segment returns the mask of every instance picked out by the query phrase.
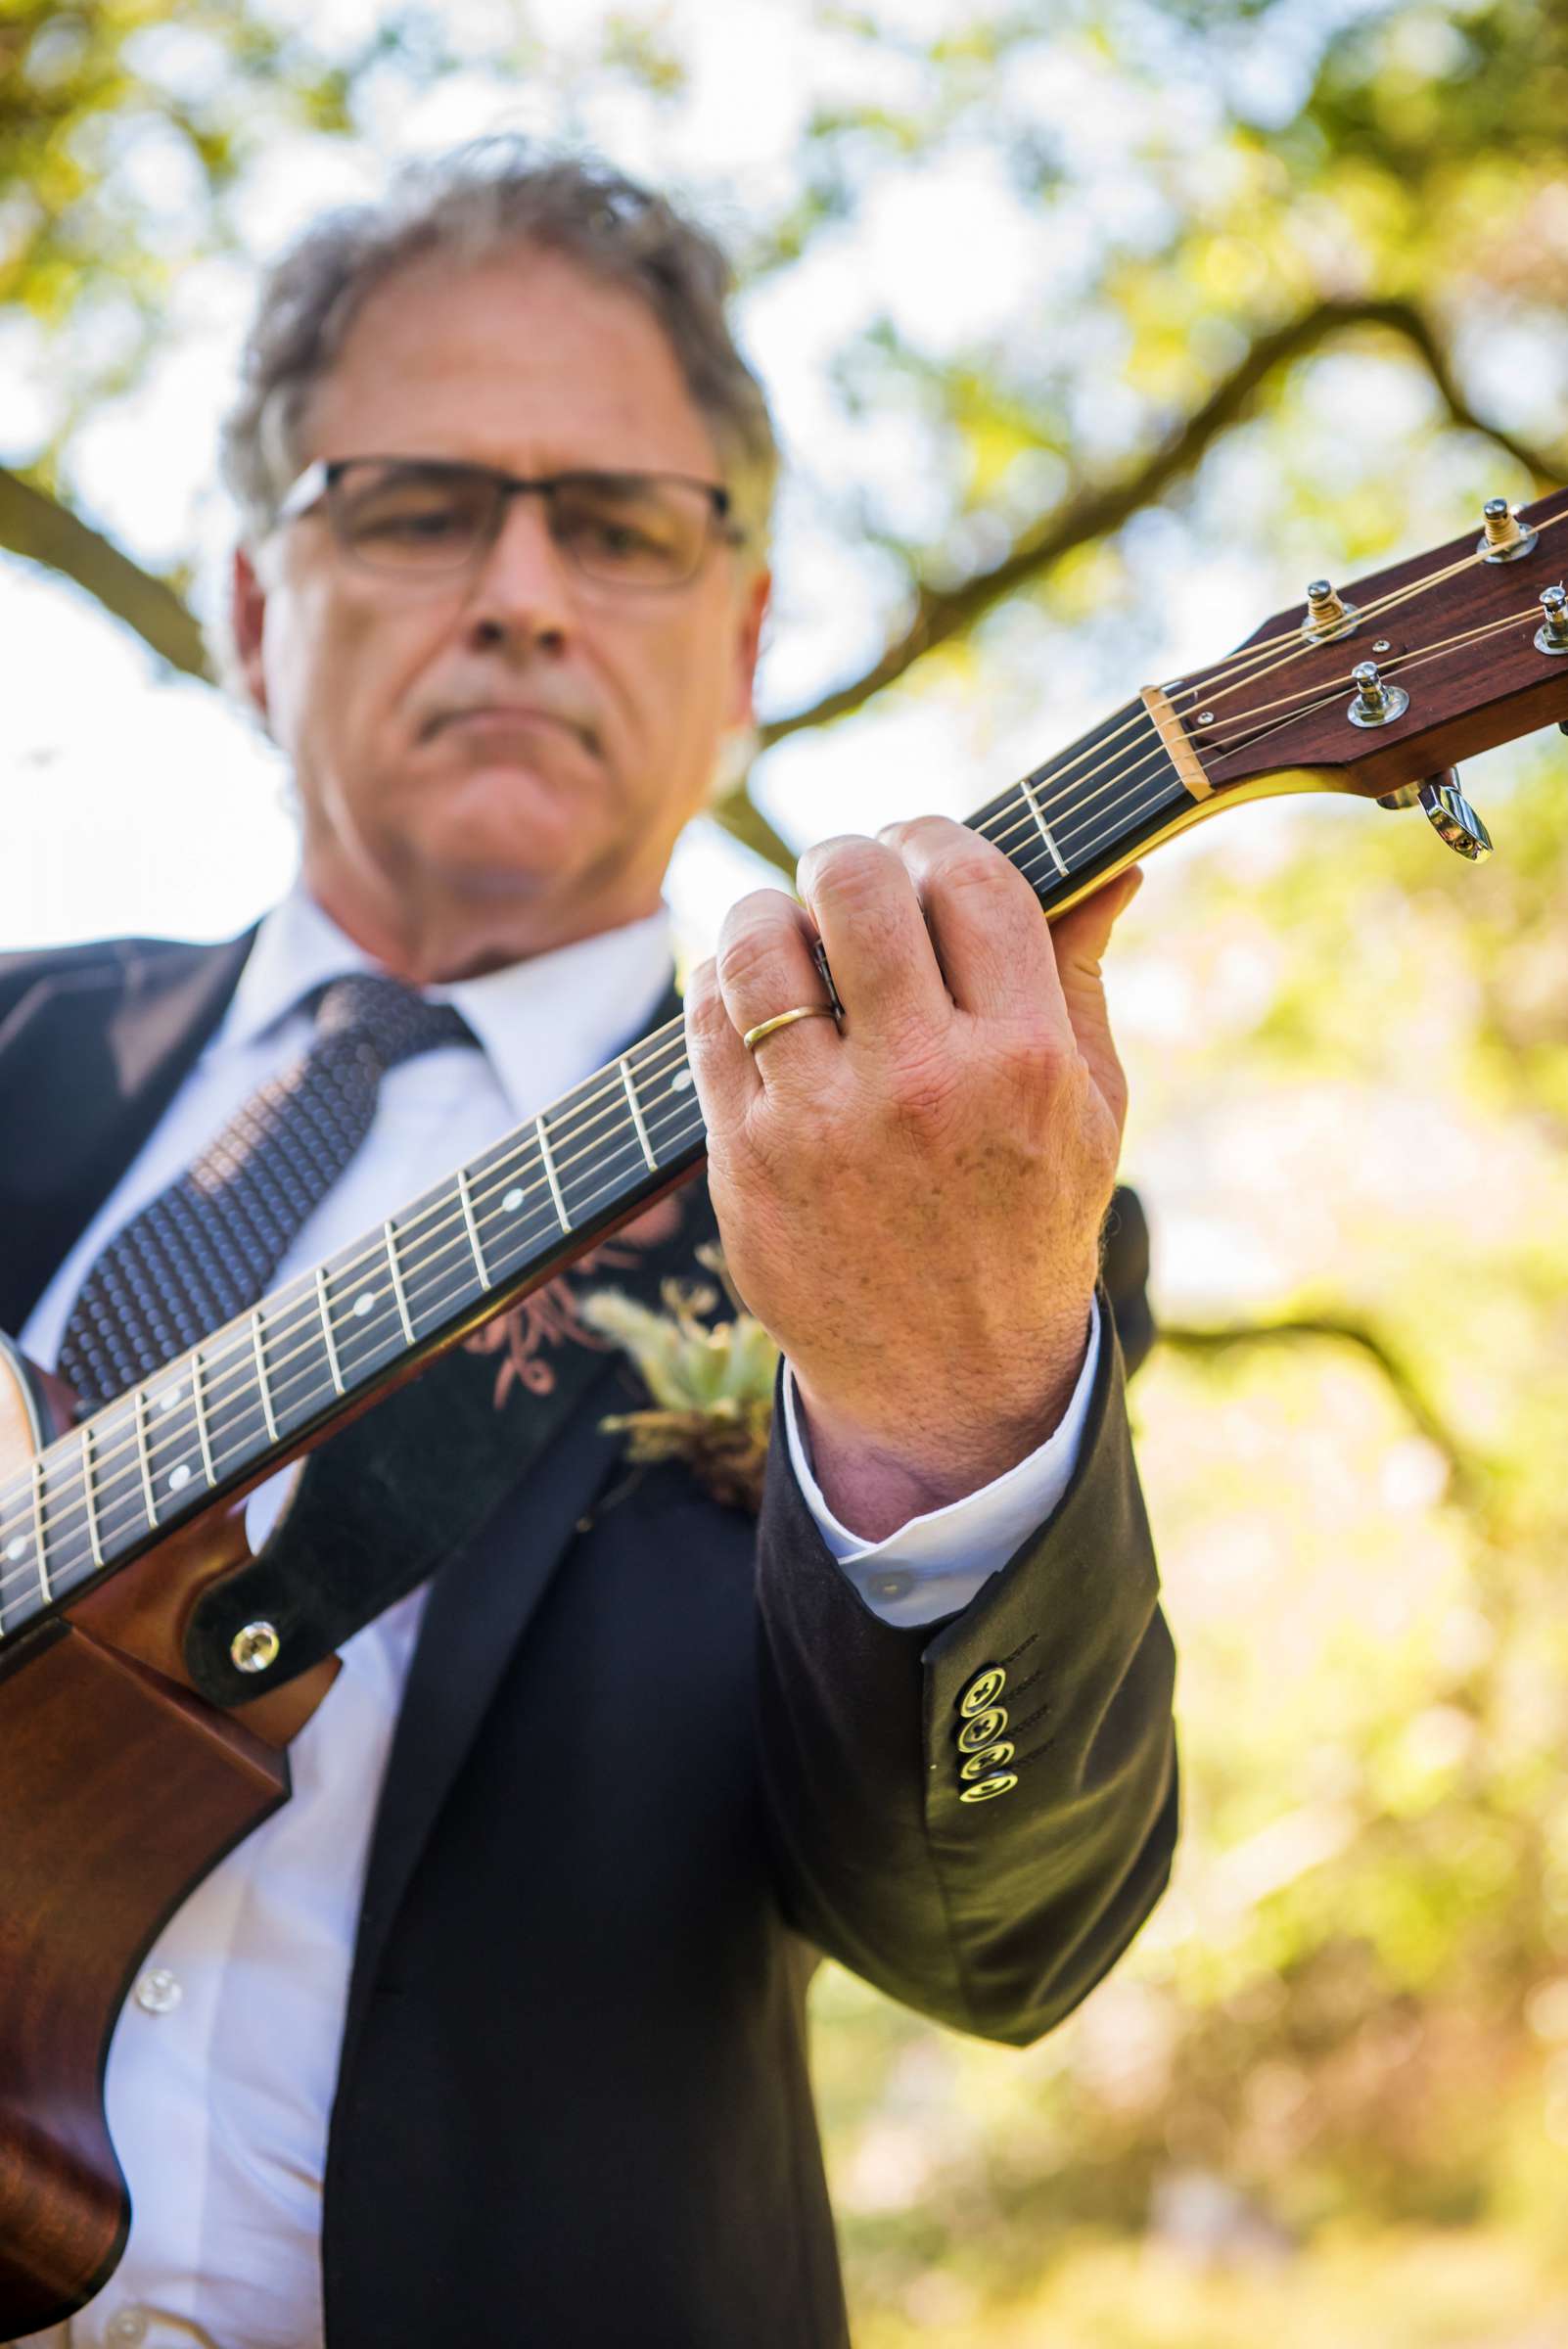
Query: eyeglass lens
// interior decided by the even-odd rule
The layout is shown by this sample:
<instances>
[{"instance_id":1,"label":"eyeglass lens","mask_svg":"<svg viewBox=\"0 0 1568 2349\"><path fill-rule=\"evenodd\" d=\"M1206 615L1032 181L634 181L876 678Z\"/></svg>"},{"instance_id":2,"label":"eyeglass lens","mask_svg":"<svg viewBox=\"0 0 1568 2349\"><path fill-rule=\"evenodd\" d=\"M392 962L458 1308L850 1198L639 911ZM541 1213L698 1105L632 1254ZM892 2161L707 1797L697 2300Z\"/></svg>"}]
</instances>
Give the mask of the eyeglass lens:
<instances>
[{"instance_id":1,"label":"eyeglass lens","mask_svg":"<svg viewBox=\"0 0 1568 2349\"><path fill-rule=\"evenodd\" d=\"M714 513L710 498L700 485L659 476L576 473L522 487L481 468L368 461L348 463L337 478L328 501L334 528L346 552L375 569L405 574L455 572L482 554L498 535L511 495L541 494L553 540L579 573L607 583L633 586L674 585L691 578L700 564Z\"/></svg>"}]
</instances>

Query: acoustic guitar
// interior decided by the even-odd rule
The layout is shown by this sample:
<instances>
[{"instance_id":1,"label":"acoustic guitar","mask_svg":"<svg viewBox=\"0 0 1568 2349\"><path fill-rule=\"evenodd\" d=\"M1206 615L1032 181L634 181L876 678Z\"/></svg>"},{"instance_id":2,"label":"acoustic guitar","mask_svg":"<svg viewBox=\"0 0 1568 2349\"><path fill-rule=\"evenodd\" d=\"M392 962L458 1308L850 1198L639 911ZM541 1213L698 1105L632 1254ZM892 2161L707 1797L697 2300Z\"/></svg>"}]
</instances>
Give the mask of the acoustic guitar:
<instances>
[{"instance_id":1,"label":"acoustic guitar","mask_svg":"<svg viewBox=\"0 0 1568 2349\"><path fill-rule=\"evenodd\" d=\"M330 1686L337 1658L295 1655L269 1621L235 1621L227 1649L241 1702L211 1702L187 1652L191 1623L249 1559L241 1503L245 1494L696 1171L706 1136L678 1021L672 1021L397 1214L83 1420L68 1391L0 1340L0 1747L6 1758L5 1828L0 1835L0 2335L25 2334L70 2316L105 2283L123 2247L130 2208L105 2121L101 2084L111 2032L143 1952L187 1892L289 1793L287 1745ZM1323 790L1424 811L1446 845L1475 860L1492 845L1456 779L1457 760L1568 717L1568 491L1519 511L1492 500L1480 531L1337 591L1321 580L1215 667L1148 688L969 819L1024 872L1052 917L1164 841L1242 801Z\"/></svg>"}]
</instances>

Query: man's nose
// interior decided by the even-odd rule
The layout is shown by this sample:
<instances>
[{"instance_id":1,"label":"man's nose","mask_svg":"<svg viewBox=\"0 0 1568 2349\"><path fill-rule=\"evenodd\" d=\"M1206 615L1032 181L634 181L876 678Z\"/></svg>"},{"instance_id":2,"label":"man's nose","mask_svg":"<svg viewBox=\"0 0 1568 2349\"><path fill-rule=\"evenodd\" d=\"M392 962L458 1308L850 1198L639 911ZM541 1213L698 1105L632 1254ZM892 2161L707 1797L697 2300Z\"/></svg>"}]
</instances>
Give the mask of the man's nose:
<instances>
[{"instance_id":1,"label":"man's nose","mask_svg":"<svg viewBox=\"0 0 1568 2349\"><path fill-rule=\"evenodd\" d=\"M521 494L509 498L497 534L477 570L469 599L470 623L487 642L504 641L555 650L563 649L575 625L575 612L566 561L551 532L545 499L537 494Z\"/></svg>"}]
</instances>

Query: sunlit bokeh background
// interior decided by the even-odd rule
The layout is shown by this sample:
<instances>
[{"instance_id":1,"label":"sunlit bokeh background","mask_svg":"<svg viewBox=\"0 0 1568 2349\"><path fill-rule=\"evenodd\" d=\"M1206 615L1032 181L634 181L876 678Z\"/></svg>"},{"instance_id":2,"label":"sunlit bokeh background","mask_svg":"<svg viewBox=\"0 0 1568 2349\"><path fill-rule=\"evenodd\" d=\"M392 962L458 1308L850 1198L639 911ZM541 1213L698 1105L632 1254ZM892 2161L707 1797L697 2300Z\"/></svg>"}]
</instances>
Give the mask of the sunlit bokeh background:
<instances>
[{"instance_id":1,"label":"sunlit bokeh background","mask_svg":"<svg viewBox=\"0 0 1568 2349\"><path fill-rule=\"evenodd\" d=\"M687 197L736 253L743 341L770 388L790 463L751 794L692 830L670 882L682 937L701 949L732 898L775 873L742 839L786 847L930 806L962 815L1149 681L1217 658L1322 572L1340 580L1475 527L1484 496L1532 497L1568 476L1568 19L1554 0L579 0L568 11L466 0L430 10L350 0L8 0L0 37L0 946L118 933L230 935L286 886L294 842L275 757L212 685L158 657L127 612L181 657L220 579L229 525L211 484L214 433L259 266L313 210L377 186L390 161L500 128L591 145ZM1022 2055L936 2032L832 1970L817 1997L819 2083L861 2349L1545 2349L1568 2339L1568 744L1554 735L1475 760L1466 780L1499 844L1484 870L1462 865L1416 815L1322 799L1236 810L1159 855L1116 944L1111 985L1134 1096L1126 1170L1149 1203L1165 1339L1134 1392L1142 1462L1179 1648L1188 1813L1176 1886L1130 1958L1064 2029ZM919 660L906 641L919 590L956 624Z\"/></svg>"}]
</instances>

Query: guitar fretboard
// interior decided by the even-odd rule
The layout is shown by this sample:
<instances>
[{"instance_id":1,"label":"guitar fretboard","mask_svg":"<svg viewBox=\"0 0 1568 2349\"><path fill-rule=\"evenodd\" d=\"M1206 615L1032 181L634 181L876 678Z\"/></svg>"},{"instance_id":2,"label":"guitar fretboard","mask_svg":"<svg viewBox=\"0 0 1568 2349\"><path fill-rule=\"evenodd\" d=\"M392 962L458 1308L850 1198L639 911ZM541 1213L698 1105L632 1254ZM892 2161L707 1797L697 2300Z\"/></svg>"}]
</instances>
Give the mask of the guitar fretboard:
<instances>
[{"instance_id":1,"label":"guitar fretboard","mask_svg":"<svg viewBox=\"0 0 1568 2349\"><path fill-rule=\"evenodd\" d=\"M288 1281L244 1314L48 1446L23 1474L0 1485L0 1643L247 1481L420 1359L519 1298L701 1161L707 1137L678 1020L649 1036L532 1120L309 1273ZM1133 702L970 818L1027 875L1047 909L1155 835L1189 797L1143 705Z\"/></svg>"}]
</instances>

